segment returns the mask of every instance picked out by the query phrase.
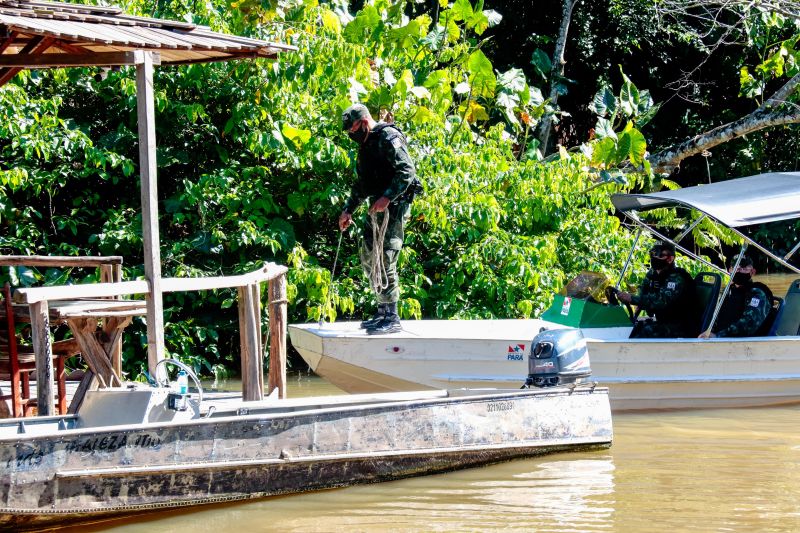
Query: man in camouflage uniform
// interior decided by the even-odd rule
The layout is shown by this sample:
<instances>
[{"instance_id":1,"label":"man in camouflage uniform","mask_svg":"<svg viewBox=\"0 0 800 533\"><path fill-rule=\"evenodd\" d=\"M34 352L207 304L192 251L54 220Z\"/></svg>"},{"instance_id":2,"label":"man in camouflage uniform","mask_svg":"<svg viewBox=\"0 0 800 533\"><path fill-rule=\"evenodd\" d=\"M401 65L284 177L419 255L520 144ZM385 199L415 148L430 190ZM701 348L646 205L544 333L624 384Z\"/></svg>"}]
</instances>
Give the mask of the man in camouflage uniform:
<instances>
[{"instance_id":1,"label":"man in camouflage uniform","mask_svg":"<svg viewBox=\"0 0 800 533\"><path fill-rule=\"evenodd\" d=\"M727 295L710 334L704 332L700 337L749 337L767 334L761 330L772 307L772 294L767 286L759 282L753 282L752 277L756 272L751 259L743 255L735 272L731 272L732 282Z\"/></svg>"},{"instance_id":2,"label":"man in camouflage uniform","mask_svg":"<svg viewBox=\"0 0 800 533\"><path fill-rule=\"evenodd\" d=\"M353 223L352 214L365 199L369 200L369 214L382 213L389 218L384 240L382 256L388 285L376 293L378 309L373 318L362 322L361 327L371 334L393 333L401 329L397 307L400 293L396 265L403 242L405 225L410 213L410 204L419 186L414 165L408 153L405 136L393 125L374 121L367 108L361 104L355 104L343 112L343 128L353 140L360 145L357 162L357 178L339 219L339 227L342 232ZM362 267L369 279L375 262L372 224L371 217L367 217L362 234L360 257ZM383 222L380 214L376 219L379 226Z\"/></svg>"},{"instance_id":3,"label":"man in camouflage uniform","mask_svg":"<svg viewBox=\"0 0 800 533\"><path fill-rule=\"evenodd\" d=\"M616 296L622 302L636 305L648 314L648 318L636 322L630 338L649 338L694 337L698 332L694 282L689 273L675 265L675 247L668 243L658 243L650 249L651 266L636 296L620 290Z\"/></svg>"}]
</instances>

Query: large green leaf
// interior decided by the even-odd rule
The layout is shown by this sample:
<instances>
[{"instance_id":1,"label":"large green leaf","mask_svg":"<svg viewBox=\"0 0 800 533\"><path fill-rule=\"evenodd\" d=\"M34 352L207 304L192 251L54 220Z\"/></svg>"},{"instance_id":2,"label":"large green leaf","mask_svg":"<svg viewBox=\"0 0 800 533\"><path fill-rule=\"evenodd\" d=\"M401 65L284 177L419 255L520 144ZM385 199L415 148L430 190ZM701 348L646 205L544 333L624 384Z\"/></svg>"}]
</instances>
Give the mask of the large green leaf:
<instances>
[{"instance_id":1,"label":"large green leaf","mask_svg":"<svg viewBox=\"0 0 800 533\"><path fill-rule=\"evenodd\" d=\"M612 123L607 119L602 117L598 117L598 120L595 126L595 134L598 139L609 137L615 140L617 139L617 134L614 132Z\"/></svg>"},{"instance_id":2,"label":"large green leaf","mask_svg":"<svg viewBox=\"0 0 800 533\"><path fill-rule=\"evenodd\" d=\"M496 84L496 80L492 65L490 61L481 50L476 50L469 56L467 69L470 73L469 78L473 96L480 96L490 98L494 96Z\"/></svg>"},{"instance_id":3,"label":"large green leaf","mask_svg":"<svg viewBox=\"0 0 800 533\"><path fill-rule=\"evenodd\" d=\"M373 33L378 27L382 23L380 14L374 6L366 5L358 14L345 28L343 34L347 40L357 43L361 43Z\"/></svg>"},{"instance_id":4,"label":"large green leaf","mask_svg":"<svg viewBox=\"0 0 800 533\"><path fill-rule=\"evenodd\" d=\"M603 85L595 95L589 108L600 117L613 117L616 113L616 106L617 108L616 98L608 85Z\"/></svg>"},{"instance_id":5,"label":"large green leaf","mask_svg":"<svg viewBox=\"0 0 800 533\"><path fill-rule=\"evenodd\" d=\"M552 70L552 63L549 55L542 50L537 48L532 55L531 62L537 74L546 80L548 79Z\"/></svg>"},{"instance_id":6,"label":"large green leaf","mask_svg":"<svg viewBox=\"0 0 800 533\"><path fill-rule=\"evenodd\" d=\"M643 164L645 155L646 154L647 144L645 137L638 129L632 128L626 133L630 136L631 144L629 154L629 159L634 165L639 166Z\"/></svg>"},{"instance_id":7,"label":"large green leaf","mask_svg":"<svg viewBox=\"0 0 800 533\"><path fill-rule=\"evenodd\" d=\"M451 9L452 16L454 21L467 21L473 14L473 9L471 4L469 0L456 0L454 4Z\"/></svg>"},{"instance_id":8,"label":"large green leaf","mask_svg":"<svg viewBox=\"0 0 800 533\"><path fill-rule=\"evenodd\" d=\"M521 69L512 68L500 75L497 79L497 85L501 88L513 93L518 93L525 89L526 85L526 81L524 73Z\"/></svg>"},{"instance_id":9,"label":"large green leaf","mask_svg":"<svg viewBox=\"0 0 800 533\"><path fill-rule=\"evenodd\" d=\"M593 143L593 149L591 162L594 167L599 167L604 166L615 160L616 152L616 144L613 138L607 137L597 142Z\"/></svg>"},{"instance_id":10,"label":"large green leaf","mask_svg":"<svg viewBox=\"0 0 800 533\"><path fill-rule=\"evenodd\" d=\"M635 115L639 106L640 97L638 89L624 73L622 73L623 79L623 83L620 94L620 105L626 117L631 117Z\"/></svg>"}]
</instances>

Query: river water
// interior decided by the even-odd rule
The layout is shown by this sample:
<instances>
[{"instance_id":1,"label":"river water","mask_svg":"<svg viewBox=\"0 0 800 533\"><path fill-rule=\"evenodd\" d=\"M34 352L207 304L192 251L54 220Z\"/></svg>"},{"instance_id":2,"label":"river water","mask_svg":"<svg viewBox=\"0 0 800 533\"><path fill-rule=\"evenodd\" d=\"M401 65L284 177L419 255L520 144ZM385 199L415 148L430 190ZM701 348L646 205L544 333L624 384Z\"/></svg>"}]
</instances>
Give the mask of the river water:
<instances>
[{"instance_id":1,"label":"river water","mask_svg":"<svg viewBox=\"0 0 800 533\"><path fill-rule=\"evenodd\" d=\"M385 531L487 531L510 530L551 532L800 532L800 405L768 408L624 413L614 414L614 441L611 449L593 452L560 454L431 476L203 508L190 511L160 513L89 527L80 527L80 531L220 533L266 531L292 532ZM340 392L319 378L305 375L290 381L290 396L336 394ZM767 276L767 283L781 296L789 278Z\"/></svg>"}]
</instances>

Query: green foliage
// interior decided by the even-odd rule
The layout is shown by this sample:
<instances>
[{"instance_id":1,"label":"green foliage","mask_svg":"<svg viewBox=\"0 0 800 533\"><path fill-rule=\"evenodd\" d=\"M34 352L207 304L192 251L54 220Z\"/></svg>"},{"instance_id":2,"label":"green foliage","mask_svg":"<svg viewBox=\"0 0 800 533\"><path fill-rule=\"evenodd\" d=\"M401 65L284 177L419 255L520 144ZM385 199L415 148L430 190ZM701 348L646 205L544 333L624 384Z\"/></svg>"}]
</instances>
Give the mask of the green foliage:
<instances>
[{"instance_id":1,"label":"green foliage","mask_svg":"<svg viewBox=\"0 0 800 533\"><path fill-rule=\"evenodd\" d=\"M339 8L310 1L215 1L192 5L131 0L123 5L129 12L197 22L221 30L294 44L299 49L272 62L264 60L159 68L155 79L163 276L229 275L254 269L266 260L287 264L290 321L354 318L369 310L373 300L359 266L355 234L347 232L339 252L335 279L330 278L338 240L336 221L352 180L356 148L340 130L341 112L356 99L365 102L376 115L389 112L410 138L410 148L427 191L415 202L399 266L403 295L399 308L402 317L522 317L535 315L549 304L552 293L577 272L589 268L613 272L619 269L631 237L620 229L607 195L625 186L610 180L610 187L595 188L598 173L624 161L641 168L645 145L636 126L654 106L646 93L629 82L598 111L611 125L590 156L563 150L557 159L543 163L529 135L548 105L519 68L497 72L477 38L501 16L467 0L442 6L436 26L428 15L407 18L400 3L370 1L354 17ZM142 276L135 95L132 69L104 73L89 68L26 74L0 90L0 148L4 153L0 172L0 249L4 253L123 254L126 280ZM219 374L220 365L238 369L237 308L233 291L173 294L164 300L167 350L206 374ZM125 368L133 377L144 369L144 323L138 321L128 329L140 342L126 342Z\"/></svg>"}]
</instances>

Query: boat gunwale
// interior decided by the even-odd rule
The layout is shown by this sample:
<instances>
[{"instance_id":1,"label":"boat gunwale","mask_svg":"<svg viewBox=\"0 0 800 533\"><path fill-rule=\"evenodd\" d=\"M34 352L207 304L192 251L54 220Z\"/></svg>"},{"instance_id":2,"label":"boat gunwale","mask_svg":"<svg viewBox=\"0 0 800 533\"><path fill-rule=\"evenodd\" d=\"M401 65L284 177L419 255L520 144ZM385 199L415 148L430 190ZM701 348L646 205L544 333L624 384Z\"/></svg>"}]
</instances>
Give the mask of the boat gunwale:
<instances>
[{"instance_id":1,"label":"boat gunwale","mask_svg":"<svg viewBox=\"0 0 800 533\"><path fill-rule=\"evenodd\" d=\"M237 422L255 422L266 419L275 420L335 413L346 413L370 409L399 408L415 408L438 403L472 403L486 401L514 400L520 397L537 397L564 396L576 394L600 394L608 396L608 388L586 384L573 387L556 387L552 389L486 389L484 394L480 391L473 395L455 396L448 395L443 397L414 400L385 401L374 403L328 407L277 413L233 414L229 416L173 421L66 429L48 433L28 434L16 434L12 436L0 436L0 445L5 445L24 442L28 444L40 440L69 437L78 437L88 434L99 434L113 432L155 431L165 429ZM25 418L5 419L4 424L23 422ZM451 391L458 392L459 388Z\"/></svg>"}]
</instances>

